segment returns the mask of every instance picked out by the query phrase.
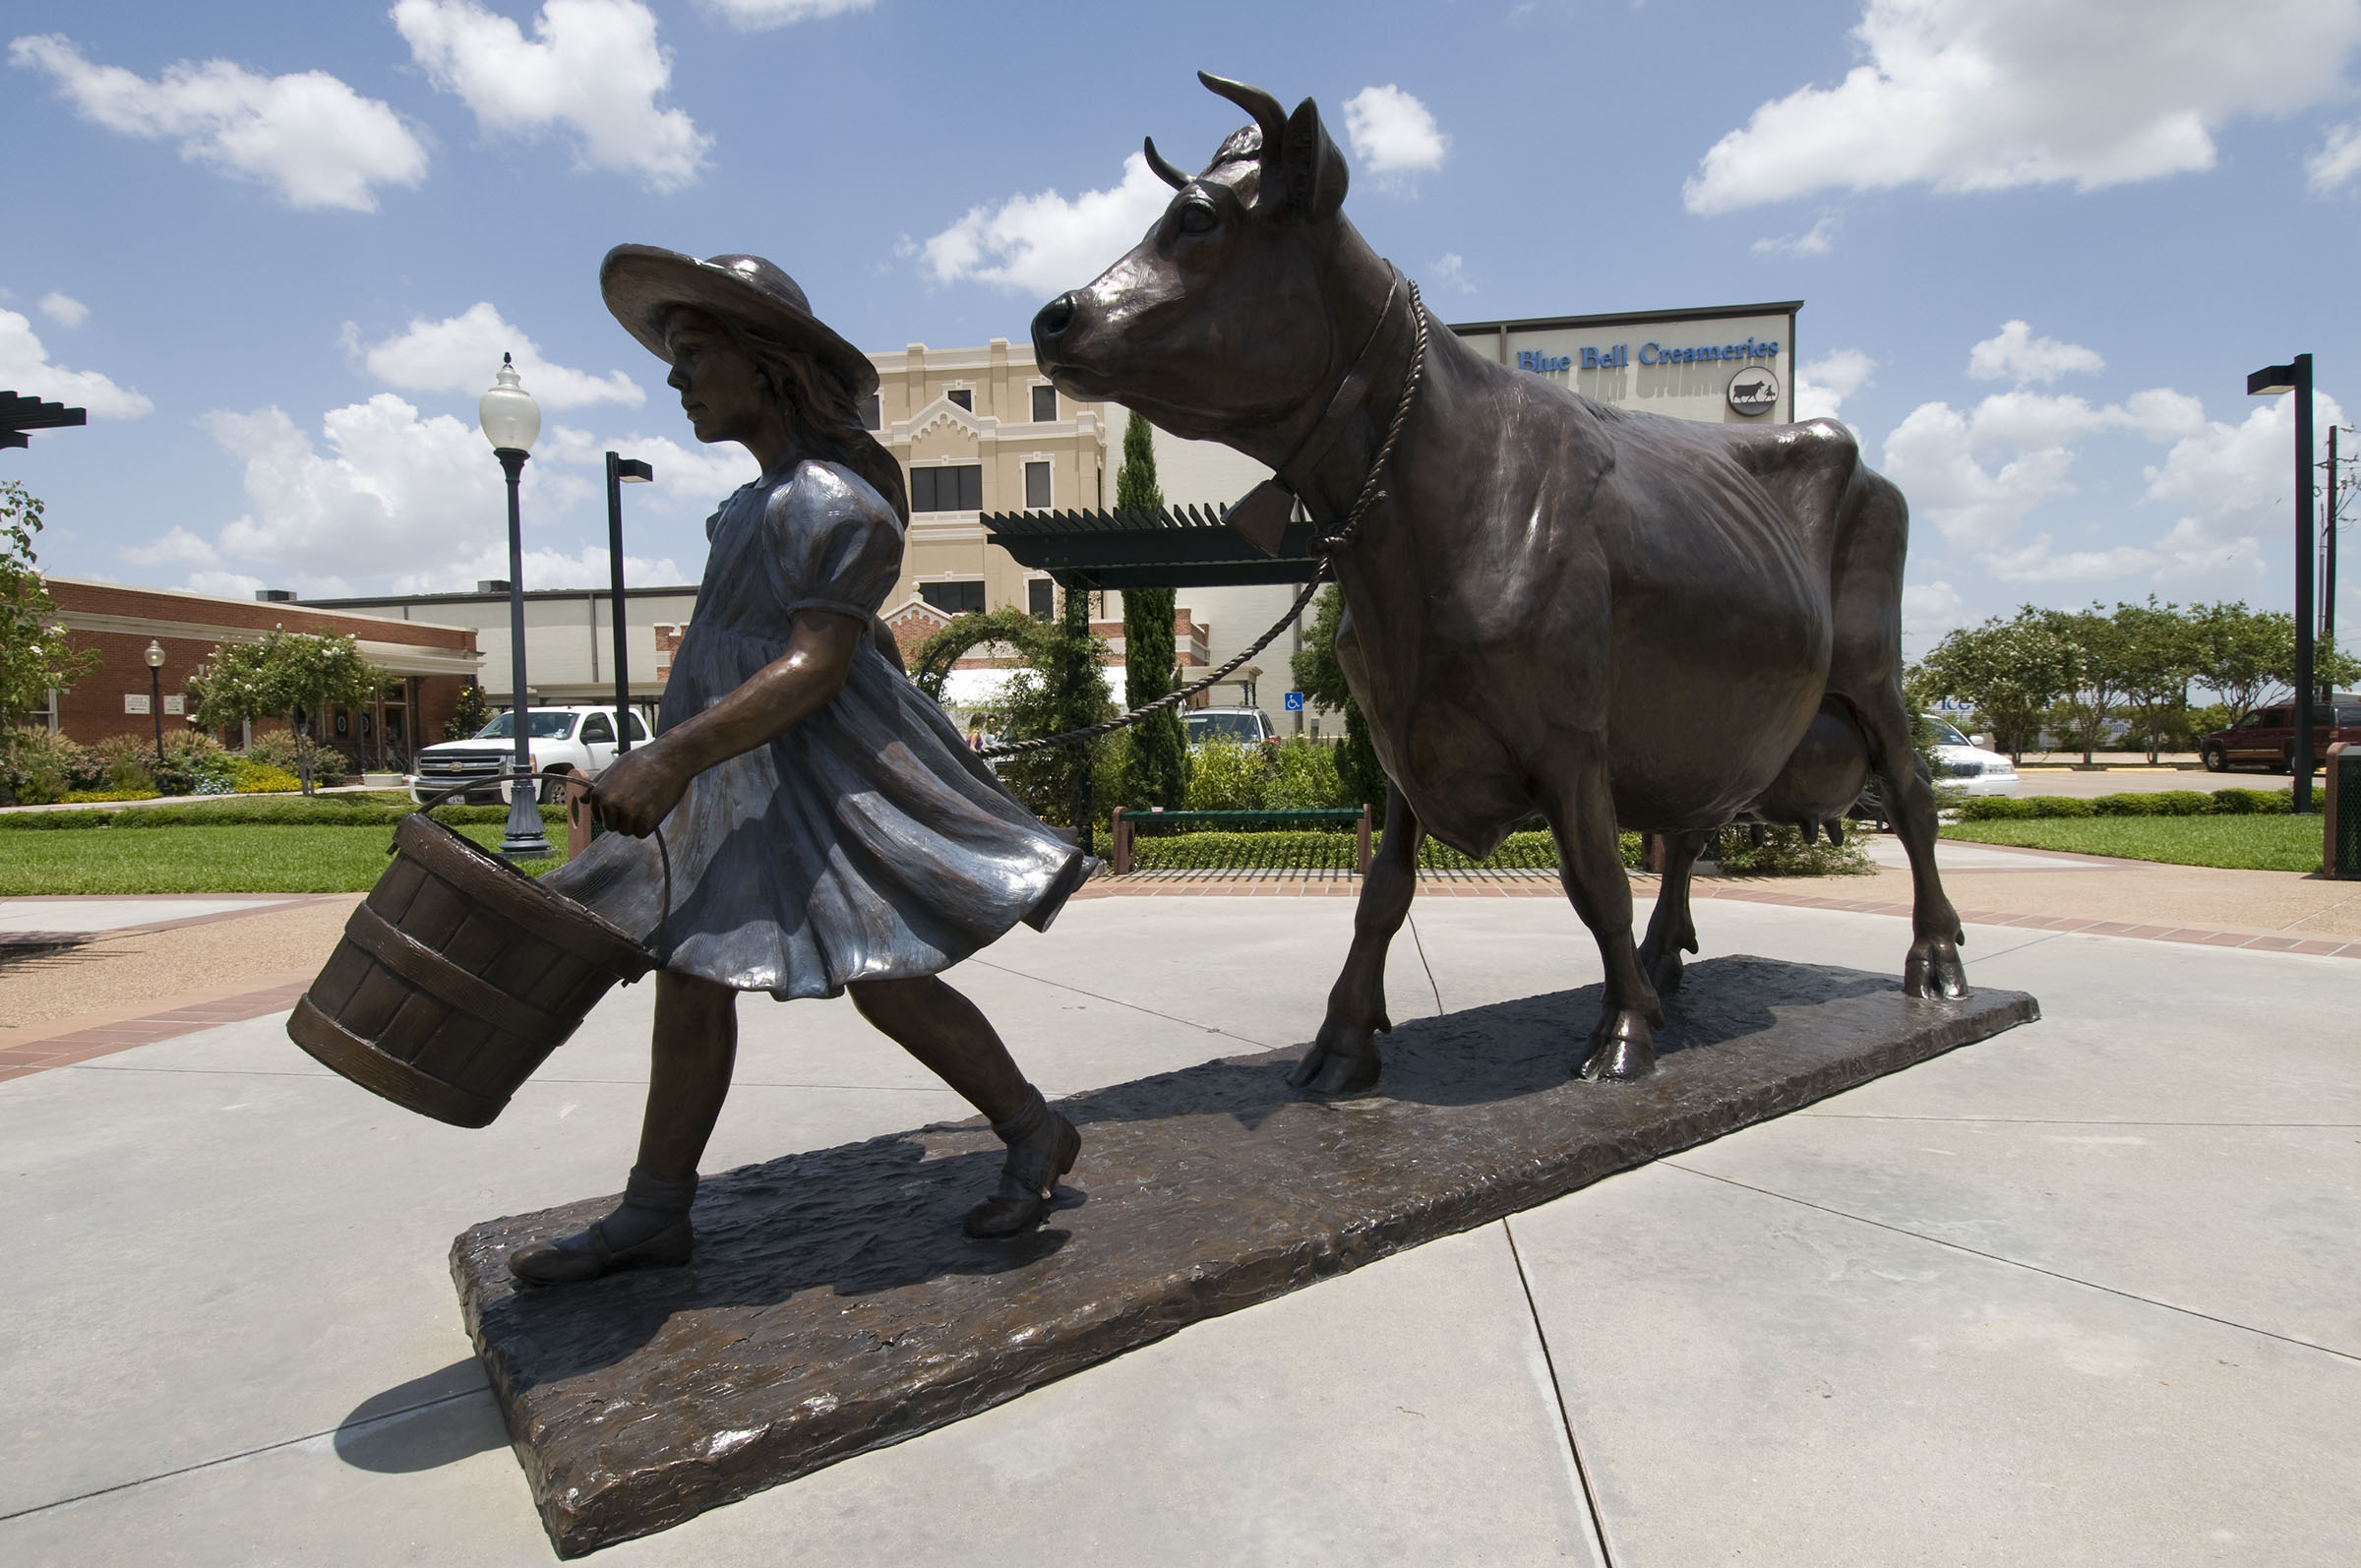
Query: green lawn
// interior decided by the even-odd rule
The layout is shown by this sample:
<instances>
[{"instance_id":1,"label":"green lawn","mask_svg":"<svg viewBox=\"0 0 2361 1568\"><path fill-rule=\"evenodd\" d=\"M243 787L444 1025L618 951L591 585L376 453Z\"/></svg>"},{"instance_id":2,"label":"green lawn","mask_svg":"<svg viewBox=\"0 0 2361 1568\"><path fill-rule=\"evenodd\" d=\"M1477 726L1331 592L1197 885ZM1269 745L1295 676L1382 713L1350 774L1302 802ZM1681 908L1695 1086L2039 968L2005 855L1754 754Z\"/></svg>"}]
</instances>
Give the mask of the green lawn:
<instances>
[{"instance_id":1,"label":"green lawn","mask_svg":"<svg viewBox=\"0 0 2361 1568\"><path fill-rule=\"evenodd\" d=\"M2323 833L2319 815L2245 815L2087 817L1979 821L1944 826L1945 838L2205 867L2312 873L2322 865Z\"/></svg>"},{"instance_id":2,"label":"green lawn","mask_svg":"<svg viewBox=\"0 0 2361 1568\"><path fill-rule=\"evenodd\" d=\"M388 865L392 826L167 826L143 830L27 831L0 834L0 895L221 892L359 892L373 886ZM485 847L496 847L504 834L500 824L461 825L457 830ZM564 830L550 833L555 856L525 868L540 873L564 862Z\"/></svg>"}]
</instances>

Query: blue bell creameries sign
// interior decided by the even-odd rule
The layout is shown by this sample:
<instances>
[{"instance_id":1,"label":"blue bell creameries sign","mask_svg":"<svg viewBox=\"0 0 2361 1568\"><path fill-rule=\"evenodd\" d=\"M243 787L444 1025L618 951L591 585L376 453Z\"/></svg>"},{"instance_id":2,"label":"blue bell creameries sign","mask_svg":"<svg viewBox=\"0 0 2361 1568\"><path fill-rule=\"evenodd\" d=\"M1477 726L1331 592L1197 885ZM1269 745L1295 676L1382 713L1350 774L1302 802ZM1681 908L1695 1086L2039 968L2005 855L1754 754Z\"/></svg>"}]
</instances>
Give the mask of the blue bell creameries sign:
<instances>
[{"instance_id":1,"label":"blue bell creameries sign","mask_svg":"<svg viewBox=\"0 0 2361 1568\"><path fill-rule=\"evenodd\" d=\"M1777 423L1791 420L1795 320L1801 301L1669 311L1457 324L1451 329L1473 347L1514 370L1544 377L1604 402L1710 422Z\"/></svg>"}]
</instances>

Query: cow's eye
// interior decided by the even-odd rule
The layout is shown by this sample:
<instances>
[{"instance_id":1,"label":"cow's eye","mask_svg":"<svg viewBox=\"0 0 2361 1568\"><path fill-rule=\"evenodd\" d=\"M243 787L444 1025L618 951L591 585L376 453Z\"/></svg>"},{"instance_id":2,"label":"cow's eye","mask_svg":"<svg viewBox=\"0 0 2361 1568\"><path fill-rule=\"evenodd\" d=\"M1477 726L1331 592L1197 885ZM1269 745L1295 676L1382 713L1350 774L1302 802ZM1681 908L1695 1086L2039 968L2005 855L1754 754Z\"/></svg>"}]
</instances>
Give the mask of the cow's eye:
<instances>
[{"instance_id":1,"label":"cow's eye","mask_svg":"<svg viewBox=\"0 0 2361 1568\"><path fill-rule=\"evenodd\" d=\"M1194 234L1208 232L1218 225L1218 214L1208 203L1192 202L1181 207L1178 215L1178 226L1180 232Z\"/></svg>"}]
</instances>

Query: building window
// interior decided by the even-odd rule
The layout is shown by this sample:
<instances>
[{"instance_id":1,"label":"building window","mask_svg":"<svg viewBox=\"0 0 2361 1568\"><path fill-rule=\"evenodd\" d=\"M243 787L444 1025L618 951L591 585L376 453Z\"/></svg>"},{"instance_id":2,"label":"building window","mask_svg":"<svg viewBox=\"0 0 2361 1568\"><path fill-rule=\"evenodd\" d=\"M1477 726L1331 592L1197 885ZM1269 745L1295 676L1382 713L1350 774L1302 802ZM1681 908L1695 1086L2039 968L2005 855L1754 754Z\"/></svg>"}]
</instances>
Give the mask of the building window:
<instances>
[{"instance_id":1,"label":"building window","mask_svg":"<svg viewBox=\"0 0 2361 1568\"><path fill-rule=\"evenodd\" d=\"M1055 619L1054 584L1051 578L1037 577L1027 580L1028 612L1034 619L1046 622Z\"/></svg>"},{"instance_id":2,"label":"building window","mask_svg":"<svg viewBox=\"0 0 2361 1568\"><path fill-rule=\"evenodd\" d=\"M861 417L864 428L873 432L882 429L880 393L871 392L861 402Z\"/></svg>"},{"instance_id":3,"label":"building window","mask_svg":"<svg viewBox=\"0 0 2361 1568\"><path fill-rule=\"evenodd\" d=\"M917 467L911 470L911 504L913 512L981 511L981 464Z\"/></svg>"},{"instance_id":4,"label":"building window","mask_svg":"<svg viewBox=\"0 0 2361 1568\"><path fill-rule=\"evenodd\" d=\"M1032 420L1037 423L1055 422L1058 418L1058 394L1054 386L1042 385L1031 388Z\"/></svg>"},{"instance_id":5,"label":"building window","mask_svg":"<svg viewBox=\"0 0 2361 1568\"><path fill-rule=\"evenodd\" d=\"M957 614L981 612L986 608L985 585L981 579L927 582L919 584L920 595L926 603L946 613Z\"/></svg>"},{"instance_id":6,"label":"building window","mask_svg":"<svg viewBox=\"0 0 2361 1568\"><path fill-rule=\"evenodd\" d=\"M973 392L971 389L954 389L945 392L948 400L965 410L973 412Z\"/></svg>"},{"instance_id":7,"label":"building window","mask_svg":"<svg viewBox=\"0 0 2361 1568\"><path fill-rule=\"evenodd\" d=\"M1052 502L1051 464L1046 460L1025 462L1024 467L1024 505L1027 509L1040 510L1051 508Z\"/></svg>"}]
</instances>

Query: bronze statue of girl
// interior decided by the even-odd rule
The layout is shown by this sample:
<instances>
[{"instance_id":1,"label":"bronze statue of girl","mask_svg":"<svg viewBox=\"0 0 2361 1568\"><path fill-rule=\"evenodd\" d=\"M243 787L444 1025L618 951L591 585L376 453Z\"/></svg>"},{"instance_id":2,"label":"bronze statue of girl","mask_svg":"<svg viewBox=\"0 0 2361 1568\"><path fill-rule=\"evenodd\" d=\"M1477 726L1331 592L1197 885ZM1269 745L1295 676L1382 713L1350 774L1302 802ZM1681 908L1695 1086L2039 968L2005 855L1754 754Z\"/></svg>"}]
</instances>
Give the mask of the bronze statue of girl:
<instances>
[{"instance_id":1,"label":"bronze statue of girl","mask_svg":"<svg viewBox=\"0 0 2361 1568\"><path fill-rule=\"evenodd\" d=\"M710 551L692 621L674 662L653 741L621 756L598 781L591 802L610 831L549 881L628 932L668 948L658 974L650 1088L637 1159L619 1209L575 1236L520 1248L509 1261L518 1279L543 1285L587 1280L620 1267L687 1261L697 1165L729 1088L735 1054L737 993L765 990L778 999L850 994L859 1011L989 1117L1009 1151L998 1188L965 1216L969 1235L1007 1237L1039 1225L1056 1179L1073 1166L1080 1138L1025 1078L981 1011L937 976L1021 922L1044 929L1087 873L1087 860L1033 817L989 772L945 714L908 681L876 614L898 578L909 511L901 468L864 427L858 404L878 383L870 361L814 316L801 289L772 263L745 255L699 260L652 247L619 246L604 259L601 291L625 329L662 359L699 441L742 443L761 462L761 476L730 497L708 522Z\"/></svg>"}]
</instances>

